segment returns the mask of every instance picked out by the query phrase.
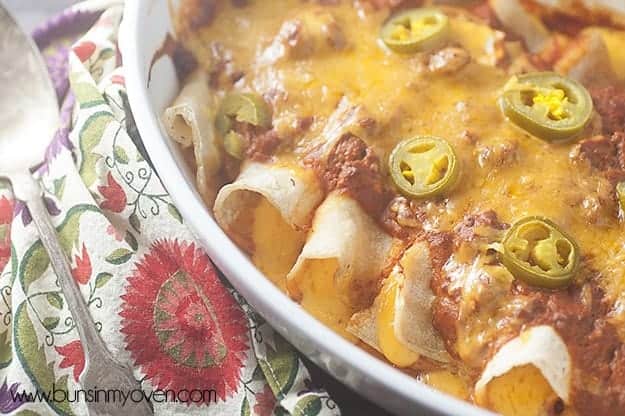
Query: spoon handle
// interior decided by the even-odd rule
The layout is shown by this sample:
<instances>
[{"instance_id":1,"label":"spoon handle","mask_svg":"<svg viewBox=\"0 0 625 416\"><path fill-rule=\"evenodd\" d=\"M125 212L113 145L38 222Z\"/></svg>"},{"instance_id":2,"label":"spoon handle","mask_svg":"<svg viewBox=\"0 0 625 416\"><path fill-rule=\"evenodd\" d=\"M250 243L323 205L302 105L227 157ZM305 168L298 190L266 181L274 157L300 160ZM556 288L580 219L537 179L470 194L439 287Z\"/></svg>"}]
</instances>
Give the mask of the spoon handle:
<instances>
[{"instance_id":1,"label":"spoon handle","mask_svg":"<svg viewBox=\"0 0 625 416\"><path fill-rule=\"evenodd\" d=\"M30 174L21 174L12 178L13 188L17 197L25 203L38 230L41 241L49 256L50 263L59 280L60 285L67 302L68 308L72 315L82 342L86 357L90 357L92 352L97 354L98 351L107 350L91 318L88 307L77 284L72 276L71 268L66 255L62 248L55 228L52 223L43 199L43 191L41 187Z\"/></svg>"},{"instance_id":2,"label":"spoon handle","mask_svg":"<svg viewBox=\"0 0 625 416\"><path fill-rule=\"evenodd\" d=\"M61 245L55 228L52 223L43 199L43 191L41 187L29 173L10 176L15 196L25 203L38 230L42 243L48 254L52 268L58 277L61 289L65 297L68 308L72 315L81 340L85 356L85 368L81 377L81 384L84 389L122 390L129 392L141 389L141 385L134 377L131 369L117 361L107 349L92 319L87 305L76 282L72 276L70 265ZM91 415L98 415L119 414L120 408L114 403L87 403ZM124 414L136 416L151 415L152 411L148 403L144 401L138 403L132 403L124 409Z\"/></svg>"}]
</instances>

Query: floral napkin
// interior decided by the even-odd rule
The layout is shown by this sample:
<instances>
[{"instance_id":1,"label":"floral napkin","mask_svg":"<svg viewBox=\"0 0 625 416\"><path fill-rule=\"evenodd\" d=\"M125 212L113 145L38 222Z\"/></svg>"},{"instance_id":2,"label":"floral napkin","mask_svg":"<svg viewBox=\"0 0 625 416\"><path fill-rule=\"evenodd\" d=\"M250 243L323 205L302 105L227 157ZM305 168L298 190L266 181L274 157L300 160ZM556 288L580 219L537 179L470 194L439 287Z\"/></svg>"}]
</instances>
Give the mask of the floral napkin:
<instances>
[{"instance_id":1,"label":"floral napkin","mask_svg":"<svg viewBox=\"0 0 625 416\"><path fill-rule=\"evenodd\" d=\"M118 359L132 366L146 393L165 390L167 399L151 402L156 415L337 415L341 412L325 392L311 389L308 373L292 347L276 333L224 282L185 226L184 221L161 184L144 151L128 106L117 36L123 13L123 1L91 0L76 5L33 33L37 44L44 52L62 110L62 124L47 152L46 163L37 173L45 192L45 201L93 318L107 346ZM0 412L22 415L87 414L84 396L76 395L85 361L82 346L59 285L26 207L13 199L9 185L0 182ZM125 414L121 402L119 415Z\"/></svg>"}]
</instances>

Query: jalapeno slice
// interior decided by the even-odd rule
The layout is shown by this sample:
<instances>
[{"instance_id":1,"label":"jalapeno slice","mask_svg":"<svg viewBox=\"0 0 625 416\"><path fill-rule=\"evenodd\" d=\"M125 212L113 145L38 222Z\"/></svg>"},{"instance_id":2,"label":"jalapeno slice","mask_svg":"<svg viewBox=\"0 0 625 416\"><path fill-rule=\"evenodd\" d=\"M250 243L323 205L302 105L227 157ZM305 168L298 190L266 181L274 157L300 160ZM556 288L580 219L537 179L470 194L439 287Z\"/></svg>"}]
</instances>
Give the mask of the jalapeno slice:
<instances>
[{"instance_id":1,"label":"jalapeno slice","mask_svg":"<svg viewBox=\"0 0 625 416\"><path fill-rule=\"evenodd\" d=\"M248 93L233 93L226 96L222 102L215 121L217 129L223 137L233 128L233 120L244 123L248 123L258 127L269 128L271 124L271 114L268 106L260 95Z\"/></svg>"},{"instance_id":2,"label":"jalapeno slice","mask_svg":"<svg viewBox=\"0 0 625 416\"><path fill-rule=\"evenodd\" d=\"M442 194L448 191L456 184L459 172L457 156L447 141L438 137L420 136L402 142L396 146L391 155L389 162L391 175L394 182L399 189L405 196L413 198L424 198Z\"/></svg>"},{"instance_id":3,"label":"jalapeno slice","mask_svg":"<svg viewBox=\"0 0 625 416\"><path fill-rule=\"evenodd\" d=\"M582 131L591 119L593 108L593 101L588 91L580 83L551 72L539 72L515 76L506 85L500 100L500 105L503 112L513 123L539 138L550 142L571 139Z\"/></svg>"},{"instance_id":4,"label":"jalapeno slice","mask_svg":"<svg viewBox=\"0 0 625 416\"><path fill-rule=\"evenodd\" d=\"M223 140L224 150L230 155L236 159L242 160L244 158L246 149L246 144L244 138L238 133L232 130L225 135Z\"/></svg>"},{"instance_id":5,"label":"jalapeno slice","mask_svg":"<svg viewBox=\"0 0 625 416\"><path fill-rule=\"evenodd\" d=\"M550 220L542 217L534 216L525 218L514 224L506 234L502 246L502 262L514 277L522 280L531 285L546 288L558 288L568 285L574 277L579 265L579 249L575 241Z\"/></svg>"},{"instance_id":6,"label":"jalapeno slice","mask_svg":"<svg viewBox=\"0 0 625 416\"><path fill-rule=\"evenodd\" d=\"M440 46L446 39L449 28L449 19L445 14L436 9L426 8L403 11L391 17L382 27L380 36L382 40L389 49L399 53L411 53L430 50Z\"/></svg>"}]
</instances>

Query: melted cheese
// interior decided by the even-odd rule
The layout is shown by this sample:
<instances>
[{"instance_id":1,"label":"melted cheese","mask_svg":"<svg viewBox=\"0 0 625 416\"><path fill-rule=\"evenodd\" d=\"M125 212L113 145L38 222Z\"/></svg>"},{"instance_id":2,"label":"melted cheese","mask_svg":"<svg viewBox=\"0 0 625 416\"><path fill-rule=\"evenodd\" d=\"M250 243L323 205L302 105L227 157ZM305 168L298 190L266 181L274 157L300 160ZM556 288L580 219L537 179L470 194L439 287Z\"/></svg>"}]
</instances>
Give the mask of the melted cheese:
<instances>
[{"instance_id":1,"label":"melted cheese","mask_svg":"<svg viewBox=\"0 0 625 416\"><path fill-rule=\"evenodd\" d=\"M420 377L423 382L437 389L463 400L469 399L470 394L470 390L465 379L462 377L445 370L433 371L425 374Z\"/></svg>"},{"instance_id":2,"label":"melted cheese","mask_svg":"<svg viewBox=\"0 0 625 416\"><path fill-rule=\"evenodd\" d=\"M254 246L252 258L255 265L281 289L286 291L286 275L295 263L304 242L302 233L297 231L284 221L278 210L264 198L260 198L253 216L254 220L252 235Z\"/></svg>"},{"instance_id":3,"label":"melted cheese","mask_svg":"<svg viewBox=\"0 0 625 416\"><path fill-rule=\"evenodd\" d=\"M390 362L399 367L408 367L413 365L419 358L419 354L411 350L397 338L395 325L397 304L403 278L394 270L384 284L381 294L381 299L377 319L377 335L380 349L385 356Z\"/></svg>"},{"instance_id":4,"label":"melted cheese","mask_svg":"<svg viewBox=\"0 0 625 416\"><path fill-rule=\"evenodd\" d=\"M530 365L530 366L517 367L504 375L493 380L487 387L486 402L481 404L505 416L538 416L549 414L545 406L548 403L555 403L558 397L553 391L538 369Z\"/></svg>"},{"instance_id":5,"label":"melted cheese","mask_svg":"<svg viewBox=\"0 0 625 416\"><path fill-rule=\"evenodd\" d=\"M416 57L395 54L383 48L377 38L380 26L387 16L386 12L359 13L350 5L327 7L343 29L349 46L343 51L300 60L281 59L273 64L261 63L259 58L278 33L283 22L322 7L294 0L277 0L269 7L263 2L253 2L242 14L238 8L224 7L216 21L201 32L201 41L188 44L199 55L206 55L207 46L215 38L232 57L235 67L243 70L246 76L236 85L236 89L253 90L263 94L280 94L274 105L274 123L295 117L316 117L311 129L297 137L295 153L300 153L310 142L318 139L327 119L335 109L340 97L347 96L354 102L363 105L382 128L369 142L384 162L397 142L407 137L430 134L446 138L456 149L462 163L461 183L445 204L432 204L430 221L442 229L449 229L467 213L493 208L504 221L511 222L526 215L543 215L553 219L577 239L583 252L593 258L598 265L604 264L606 242L623 241L621 226L615 216L600 215L596 226L589 225L585 206L607 183L583 164L572 164L569 155L573 144L549 144L529 135L508 122L501 113L496 101L509 76L501 69L472 62L455 75L436 75L419 70ZM622 273L611 278L622 278ZM475 138L474 144L467 137Z\"/></svg>"},{"instance_id":6,"label":"melted cheese","mask_svg":"<svg viewBox=\"0 0 625 416\"><path fill-rule=\"evenodd\" d=\"M461 16L450 19L450 24L451 38L456 41L469 52L473 59L480 63L487 65L495 65L499 59L503 57L503 50L502 52L504 34L494 30L488 26L471 20Z\"/></svg>"},{"instance_id":7,"label":"melted cheese","mask_svg":"<svg viewBox=\"0 0 625 416\"><path fill-rule=\"evenodd\" d=\"M340 299L337 295L339 291L336 284L335 277L338 267L338 263L336 259L319 259L307 261L301 274L297 285L298 297L302 306L315 317L341 335L351 341L355 341L355 337L346 331L346 326L355 310Z\"/></svg>"}]
</instances>

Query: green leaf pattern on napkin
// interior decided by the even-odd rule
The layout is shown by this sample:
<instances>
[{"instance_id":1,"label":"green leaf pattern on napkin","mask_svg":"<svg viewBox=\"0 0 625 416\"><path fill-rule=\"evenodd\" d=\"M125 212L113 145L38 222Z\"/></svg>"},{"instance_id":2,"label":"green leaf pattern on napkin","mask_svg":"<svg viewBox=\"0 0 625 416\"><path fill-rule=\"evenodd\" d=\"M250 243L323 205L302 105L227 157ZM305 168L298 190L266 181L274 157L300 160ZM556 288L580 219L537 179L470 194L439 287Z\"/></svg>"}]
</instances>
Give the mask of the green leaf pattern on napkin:
<instances>
[{"instance_id":1,"label":"green leaf pattern on napkin","mask_svg":"<svg viewBox=\"0 0 625 416\"><path fill-rule=\"evenodd\" d=\"M15 347L16 353L22 363L24 364L23 369L32 382L37 391L51 391L54 383L56 388L59 388L67 392L68 388L66 375L58 377L54 370L54 362L48 361L45 352L44 346L40 344L35 327L29 316L27 311L28 303L24 302L18 307L14 317L15 321L14 326ZM51 399L48 403L54 411L61 415L72 415L74 414L68 403L58 403Z\"/></svg>"}]
</instances>

